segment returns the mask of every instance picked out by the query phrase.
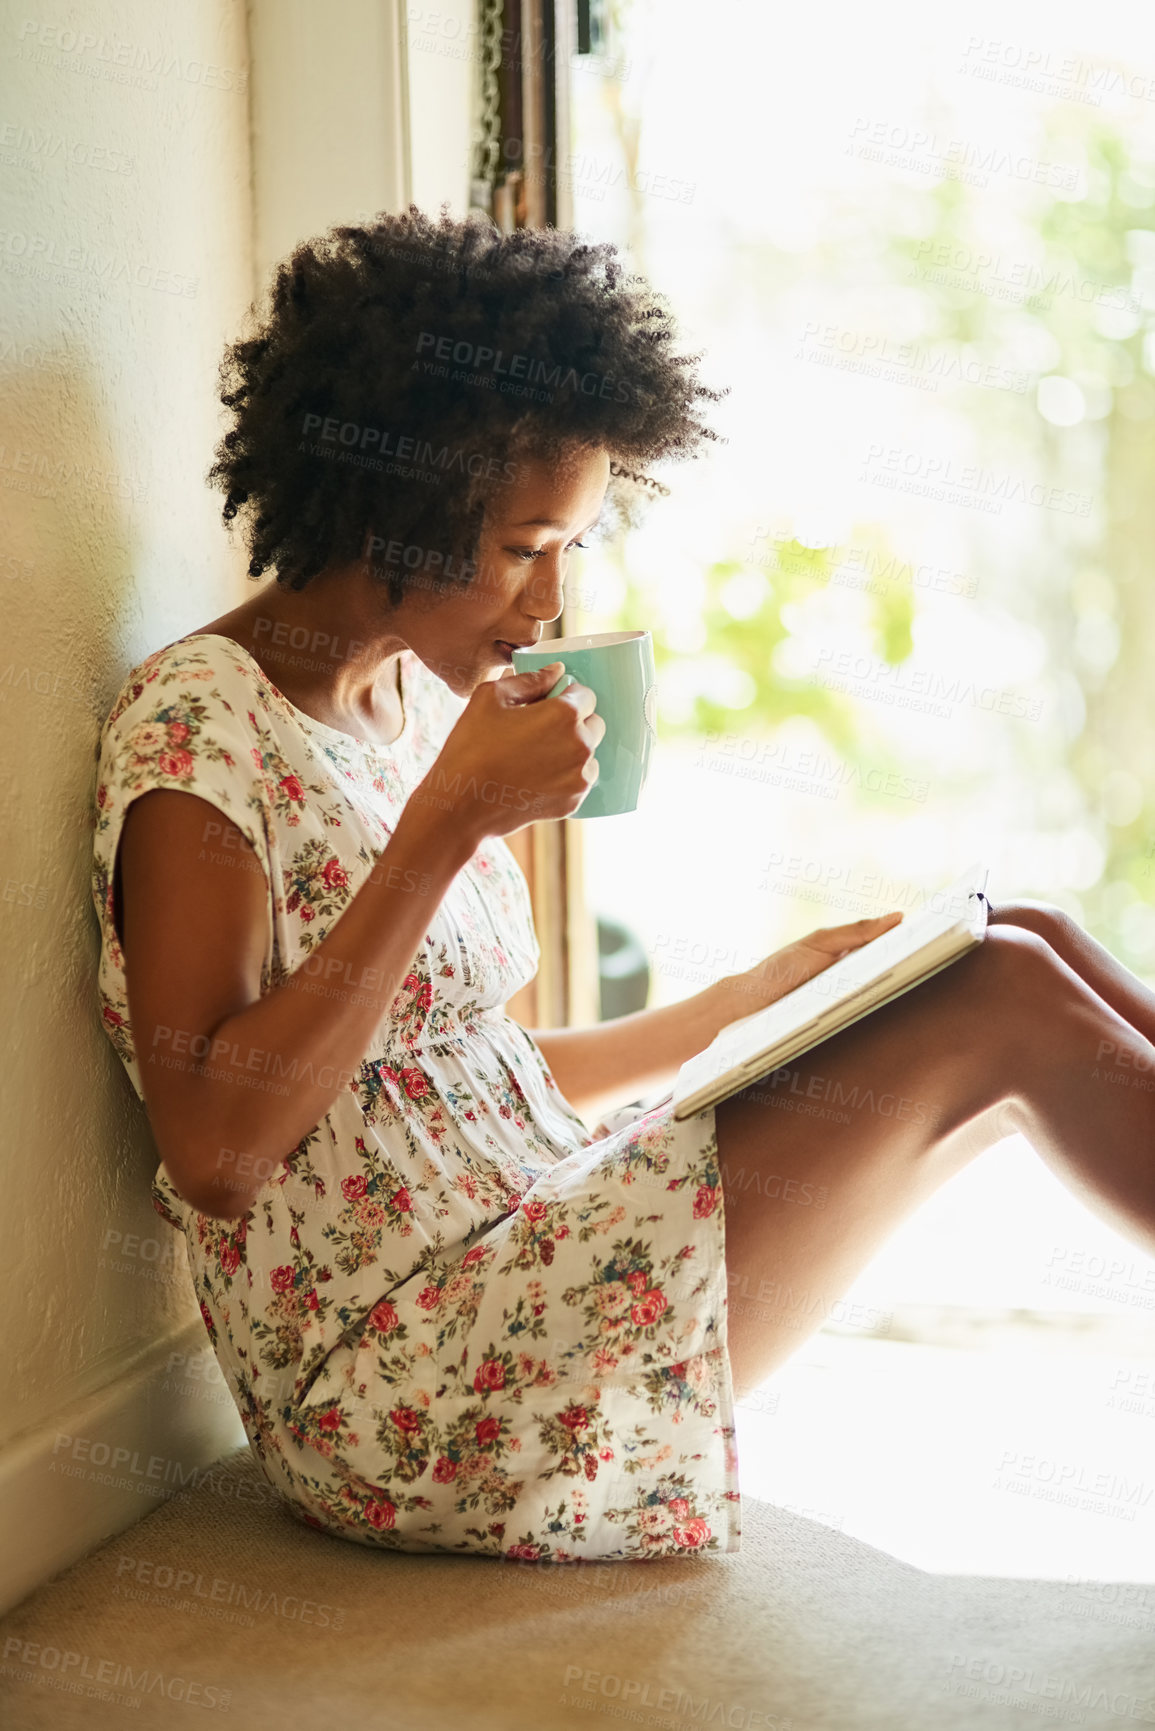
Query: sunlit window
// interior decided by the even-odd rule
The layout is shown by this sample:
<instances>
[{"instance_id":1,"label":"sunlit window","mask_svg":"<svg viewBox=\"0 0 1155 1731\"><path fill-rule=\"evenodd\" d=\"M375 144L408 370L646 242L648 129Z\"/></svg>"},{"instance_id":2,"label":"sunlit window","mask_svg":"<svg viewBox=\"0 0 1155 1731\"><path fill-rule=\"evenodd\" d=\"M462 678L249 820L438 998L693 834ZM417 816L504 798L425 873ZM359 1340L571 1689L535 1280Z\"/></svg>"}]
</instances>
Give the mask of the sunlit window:
<instances>
[{"instance_id":1,"label":"sunlit window","mask_svg":"<svg viewBox=\"0 0 1155 1731\"><path fill-rule=\"evenodd\" d=\"M892 7L827 9L635 0L616 9L601 73L575 79L574 226L618 243L670 299L711 383L731 393L712 412L724 441L703 461L654 471L669 491L641 528L584 554L569 587L576 629L650 628L658 660L660 749L639 812L587 825L589 893L600 918L648 959L650 1004L674 1001L818 926L919 903L976 856L991 862L991 893L1061 904L1140 976L1155 984L1155 580L1155 15L1138 6ZM993 1148L910 1221L861 1278L842 1311L739 1415L743 1485L938 1569L1145 1579L1155 1530L1154 1262L1087 1213L1018 1137Z\"/></svg>"}]
</instances>

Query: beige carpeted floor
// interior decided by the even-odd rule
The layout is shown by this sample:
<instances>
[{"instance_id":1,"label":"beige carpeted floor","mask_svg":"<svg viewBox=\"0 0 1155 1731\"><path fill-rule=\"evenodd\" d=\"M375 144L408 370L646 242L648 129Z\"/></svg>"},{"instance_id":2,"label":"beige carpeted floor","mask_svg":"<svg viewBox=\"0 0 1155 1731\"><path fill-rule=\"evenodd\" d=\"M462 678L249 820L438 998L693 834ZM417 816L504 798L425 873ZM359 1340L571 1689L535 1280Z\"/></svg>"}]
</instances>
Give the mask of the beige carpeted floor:
<instances>
[{"instance_id":1,"label":"beige carpeted floor","mask_svg":"<svg viewBox=\"0 0 1155 1731\"><path fill-rule=\"evenodd\" d=\"M463 1557L384 1554L311 1532L271 1500L246 1448L226 1457L207 1477L38 1591L0 1623L0 1723L9 1731L235 1725L250 1731L284 1731L289 1724L357 1731L543 1730L614 1722L680 1731L715 1726L750 1731L830 1727L832 1731L954 1731L955 1727L1020 1728L1051 1719L1092 1729L1155 1722L1155 1587L1097 1587L928 1575L839 1533L746 1497L741 1554L695 1561L546 1567Z\"/></svg>"}]
</instances>

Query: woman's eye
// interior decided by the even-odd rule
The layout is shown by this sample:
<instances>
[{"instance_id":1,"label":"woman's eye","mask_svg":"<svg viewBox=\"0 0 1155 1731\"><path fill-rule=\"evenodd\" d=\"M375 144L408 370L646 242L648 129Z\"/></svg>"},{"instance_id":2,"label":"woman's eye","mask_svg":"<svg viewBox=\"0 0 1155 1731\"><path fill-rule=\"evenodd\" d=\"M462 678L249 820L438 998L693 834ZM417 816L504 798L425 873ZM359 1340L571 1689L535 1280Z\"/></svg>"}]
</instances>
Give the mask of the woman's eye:
<instances>
[{"instance_id":1,"label":"woman's eye","mask_svg":"<svg viewBox=\"0 0 1155 1731\"><path fill-rule=\"evenodd\" d=\"M512 554L525 562L529 562L545 555L546 549L513 548L509 549ZM591 544L578 540L568 544L565 550L568 551L572 548L585 550Z\"/></svg>"}]
</instances>

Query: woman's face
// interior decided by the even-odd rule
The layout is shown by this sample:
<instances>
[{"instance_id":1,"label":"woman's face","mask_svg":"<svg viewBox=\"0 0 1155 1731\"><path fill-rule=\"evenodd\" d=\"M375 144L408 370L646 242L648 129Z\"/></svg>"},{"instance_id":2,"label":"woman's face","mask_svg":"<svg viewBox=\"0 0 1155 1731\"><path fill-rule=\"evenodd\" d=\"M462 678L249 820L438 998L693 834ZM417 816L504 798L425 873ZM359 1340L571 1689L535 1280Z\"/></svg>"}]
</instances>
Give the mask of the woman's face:
<instances>
[{"instance_id":1,"label":"woman's face","mask_svg":"<svg viewBox=\"0 0 1155 1731\"><path fill-rule=\"evenodd\" d=\"M561 615L568 557L600 515L609 478L609 457L607 452L583 450L554 461L535 460L517 464L514 479L502 486L490 502L480 536L474 575L464 588L412 586L394 617L401 634L415 653L459 695L467 696L481 683L496 678L512 664L511 648L537 643L546 624Z\"/></svg>"}]
</instances>

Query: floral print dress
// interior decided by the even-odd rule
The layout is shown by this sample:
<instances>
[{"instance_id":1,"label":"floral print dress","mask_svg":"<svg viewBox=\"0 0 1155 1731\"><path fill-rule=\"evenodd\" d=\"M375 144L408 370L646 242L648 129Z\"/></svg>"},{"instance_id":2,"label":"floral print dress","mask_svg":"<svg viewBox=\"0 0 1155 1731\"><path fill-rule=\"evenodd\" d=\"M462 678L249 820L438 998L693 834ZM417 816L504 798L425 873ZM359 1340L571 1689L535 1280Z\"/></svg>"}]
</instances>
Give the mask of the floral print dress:
<instances>
[{"instance_id":1,"label":"floral print dress","mask_svg":"<svg viewBox=\"0 0 1155 1731\"><path fill-rule=\"evenodd\" d=\"M538 952L525 879L504 841L487 838L429 913L425 937L360 1063L324 1116L263 1185L245 1218L227 1222L199 1213L179 1196L162 1162L151 1191L157 1212L182 1234L204 1324L262 1471L298 1518L333 1535L380 1547L550 1560L641 1559L739 1550L740 1506L727 1320L724 1210L712 1109L677 1124L668 1104L592 1132L561 1094L539 1047L503 1006L537 972ZM304 966L374 868L407 797L428 770L464 704L409 650L400 657L404 731L387 747L360 741L299 712L236 641L200 632L155 652L129 674L100 733L92 891L101 931L99 997L104 1026L142 1099L142 1069L175 1058L164 1029L146 1054L134 1044L112 898L116 849L130 802L154 788L183 789L214 805L248 840L269 889L261 995ZM284 1090L293 1082L275 1055L248 1057L245 1085ZM219 858L254 870L245 849Z\"/></svg>"}]
</instances>

